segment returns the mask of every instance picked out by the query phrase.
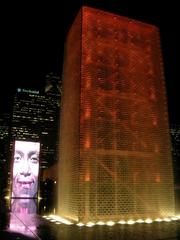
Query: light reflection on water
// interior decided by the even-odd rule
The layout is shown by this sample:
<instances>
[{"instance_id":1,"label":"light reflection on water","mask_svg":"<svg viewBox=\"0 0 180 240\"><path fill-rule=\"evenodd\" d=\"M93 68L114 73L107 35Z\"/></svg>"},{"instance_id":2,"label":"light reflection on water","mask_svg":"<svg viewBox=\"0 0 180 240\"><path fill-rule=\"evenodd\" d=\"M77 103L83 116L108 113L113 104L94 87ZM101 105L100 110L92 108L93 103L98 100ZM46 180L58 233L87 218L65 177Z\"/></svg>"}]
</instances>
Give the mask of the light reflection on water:
<instances>
[{"instance_id":1,"label":"light reflection on water","mask_svg":"<svg viewBox=\"0 0 180 240\"><path fill-rule=\"evenodd\" d=\"M9 231L16 232L20 233L27 236L36 237L36 231L38 222L37 221L37 201L36 201L33 199L12 199L11 202L10 210L11 210L9 222Z\"/></svg>"},{"instance_id":2,"label":"light reflection on water","mask_svg":"<svg viewBox=\"0 0 180 240\"><path fill-rule=\"evenodd\" d=\"M116 224L113 226L99 226L97 225L90 228L86 226L80 227L73 225L64 225L66 224L57 225L54 223L47 221L47 225L42 226L42 231L39 236L43 239L49 239L44 237L41 233L45 231L48 232L52 239L57 240L61 239L66 240L72 240L76 239L81 240L95 240L93 239L102 240L122 240L144 240L171 239L176 240L180 239L180 221L175 221L168 223L165 222L148 224L145 223L141 224L137 223L133 225L127 225Z\"/></svg>"},{"instance_id":3,"label":"light reflection on water","mask_svg":"<svg viewBox=\"0 0 180 240\"><path fill-rule=\"evenodd\" d=\"M62 224L58 225L54 222L52 222L43 219L39 221L39 215L46 215L50 214L55 213L55 205L48 201L48 199L41 199L40 201L36 201L32 199L12 199L11 201L9 225L9 231L21 233L25 236L37 239L48 240L50 239L55 240L63 239L64 240L72 240L76 239L81 240L93 240L95 239L100 240L109 239L136 240L141 240L148 239L146 240L161 239L172 239L176 240L180 239L180 221L173 221L169 223L164 222L159 223L157 222L150 224L142 223L144 224L137 223L133 225L127 225L116 224L113 226L100 226L96 225L91 228L87 227L88 226L79 227L75 225L68 225ZM179 197L175 198L180 202ZM179 204L175 204L177 205L179 211Z\"/></svg>"},{"instance_id":4,"label":"light reflection on water","mask_svg":"<svg viewBox=\"0 0 180 240\"><path fill-rule=\"evenodd\" d=\"M119 224L115 224L114 226L101 226L97 225L90 228L86 226L80 227L73 225L68 225L62 224L58 225L54 222L50 222L49 220L44 220L44 224L41 227L41 231L39 231L39 236L43 239L47 239L50 237L55 240L63 239L68 240L72 240L76 239L81 240L95 240L93 239L102 240L106 239L121 240L144 240L171 239L176 240L180 239L180 221L164 222L155 222L150 224L144 223L137 223L133 225L129 225L127 224L123 225ZM39 213L42 215L47 215L53 213L54 206L50 204L45 200L42 200L39 205ZM179 204L180 200L177 196L176 201L177 210L179 211ZM46 237L41 233L46 232Z\"/></svg>"}]
</instances>

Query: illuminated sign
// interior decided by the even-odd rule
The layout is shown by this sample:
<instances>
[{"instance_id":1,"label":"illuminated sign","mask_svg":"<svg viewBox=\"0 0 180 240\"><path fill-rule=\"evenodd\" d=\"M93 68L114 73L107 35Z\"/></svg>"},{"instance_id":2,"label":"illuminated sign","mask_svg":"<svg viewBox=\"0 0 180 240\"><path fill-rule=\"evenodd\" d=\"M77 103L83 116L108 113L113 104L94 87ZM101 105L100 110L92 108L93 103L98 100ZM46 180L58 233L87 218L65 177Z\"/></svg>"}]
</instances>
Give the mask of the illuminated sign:
<instances>
[{"instance_id":1,"label":"illuminated sign","mask_svg":"<svg viewBox=\"0 0 180 240\"><path fill-rule=\"evenodd\" d=\"M39 91L26 89L17 88L17 92L30 93L35 94L39 94Z\"/></svg>"},{"instance_id":2,"label":"illuminated sign","mask_svg":"<svg viewBox=\"0 0 180 240\"><path fill-rule=\"evenodd\" d=\"M40 147L40 143L38 142L19 141L15 141L14 152L13 157L13 161L12 182L12 197L15 198L36 198L37 196L38 183L39 169L39 161Z\"/></svg>"}]
</instances>

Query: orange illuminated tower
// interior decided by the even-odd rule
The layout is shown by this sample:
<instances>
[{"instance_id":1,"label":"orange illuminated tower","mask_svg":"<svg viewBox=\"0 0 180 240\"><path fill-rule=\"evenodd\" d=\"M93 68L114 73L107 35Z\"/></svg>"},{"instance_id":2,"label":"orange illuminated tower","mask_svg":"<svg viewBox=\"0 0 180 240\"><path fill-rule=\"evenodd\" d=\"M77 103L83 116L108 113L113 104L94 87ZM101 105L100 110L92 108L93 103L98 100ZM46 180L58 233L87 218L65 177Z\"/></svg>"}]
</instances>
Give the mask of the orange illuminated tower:
<instances>
[{"instance_id":1,"label":"orange illuminated tower","mask_svg":"<svg viewBox=\"0 0 180 240\"><path fill-rule=\"evenodd\" d=\"M79 222L118 221L122 220L166 217L174 215L174 201L172 163L168 121L167 104L159 35L157 27L120 16L87 7L83 7L76 18L68 34L65 49L63 80L63 105L61 114L60 145L60 168L58 210L58 214L66 218Z\"/></svg>"}]
</instances>

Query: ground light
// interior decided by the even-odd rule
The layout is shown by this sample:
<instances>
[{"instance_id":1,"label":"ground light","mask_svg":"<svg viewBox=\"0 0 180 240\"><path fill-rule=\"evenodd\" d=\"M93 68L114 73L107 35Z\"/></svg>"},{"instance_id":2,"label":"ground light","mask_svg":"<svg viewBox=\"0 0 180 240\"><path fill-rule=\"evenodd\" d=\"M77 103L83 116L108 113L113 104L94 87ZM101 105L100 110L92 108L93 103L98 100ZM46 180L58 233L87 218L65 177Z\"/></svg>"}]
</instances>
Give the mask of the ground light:
<instances>
[{"instance_id":1,"label":"ground light","mask_svg":"<svg viewBox=\"0 0 180 240\"><path fill-rule=\"evenodd\" d=\"M105 222L100 221L96 222L89 222L85 224L81 222L77 223L72 222L66 219L56 215L51 215L53 214L47 216L43 216L43 218L52 222L54 222L57 224L61 224L73 225L71 224L76 225L80 227L86 226L88 227L92 227L96 225L103 225L112 226L116 224L125 224L130 225L138 223L143 223L150 224L154 222L165 222L167 223L172 221L176 221L180 220L180 215L173 216L169 217L162 218L150 219L151 218L143 219L139 219L135 220L131 219L124 221L126 220L121 220L117 222L111 221L112 220Z\"/></svg>"}]
</instances>

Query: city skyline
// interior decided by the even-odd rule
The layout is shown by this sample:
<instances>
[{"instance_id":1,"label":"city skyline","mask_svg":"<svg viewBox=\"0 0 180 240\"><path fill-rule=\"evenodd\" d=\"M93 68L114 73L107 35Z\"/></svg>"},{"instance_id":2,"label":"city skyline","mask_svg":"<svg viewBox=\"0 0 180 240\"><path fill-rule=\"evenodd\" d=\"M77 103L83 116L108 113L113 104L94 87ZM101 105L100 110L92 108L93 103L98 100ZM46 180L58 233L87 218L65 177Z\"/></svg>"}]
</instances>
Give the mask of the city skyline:
<instances>
[{"instance_id":1,"label":"city skyline","mask_svg":"<svg viewBox=\"0 0 180 240\"><path fill-rule=\"evenodd\" d=\"M170 122L180 123L177 104L179 100L178 87L178 79L179 75L177 58L179 51L177 32L178 28L176 9L176 4L172 4L168 7L164 2L163 7L158 8L155 2L147 3L120 3L114 0L110 2L94 0L95 1L66 1L66 5L57 6L54 4L44 4L41 6L21 6L23 10L20 10L18 4L9 8L4 8L6 14L6 18L11 18L10 24L3 28L3 44L1 45L2 51L2 74L4 82L3 91L1 95L0 112L5 111L11 95L16 87L27 87L32 89L41 88L44 83L45 75L50 72L58 73L61 77L62 71L64 44L67 33L72 23L74 18L82 5L85 5L114 13L140 21L156 25L160 29L163 57L166 84L167 90ZM9 83L12 80L11 88ZM169 17L171 12L171 17Z\"/></svg>"}]
</instances>

